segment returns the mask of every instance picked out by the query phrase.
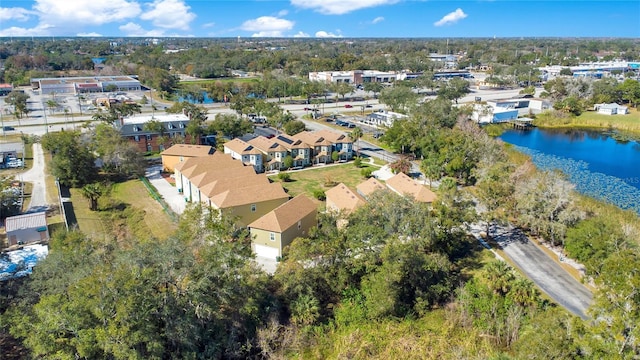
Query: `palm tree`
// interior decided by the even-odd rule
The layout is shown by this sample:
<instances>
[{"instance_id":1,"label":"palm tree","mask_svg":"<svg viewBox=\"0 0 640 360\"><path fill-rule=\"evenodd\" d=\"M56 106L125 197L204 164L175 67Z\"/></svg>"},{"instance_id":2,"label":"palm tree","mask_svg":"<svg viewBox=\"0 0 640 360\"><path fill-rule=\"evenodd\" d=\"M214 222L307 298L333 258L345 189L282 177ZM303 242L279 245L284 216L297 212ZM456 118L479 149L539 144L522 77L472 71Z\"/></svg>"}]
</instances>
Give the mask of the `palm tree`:
<instances>
[{"instance_id":1,"label":"palm tree","mask_svg":"<svg viewBox=\"0 0 640 360\"><path fill-rule=\"evenodd\" d=\"M359 140L363 135L363 130L359 127L355 127L350 134L351 139L352 139L356 142L357 146L357 157L359 157Z\"/></svg>"},{"instance_id":2,"label":"palm tree","mask_svg":"<svg viewBox=\"0 0 640 360\"><path fill-rule=\"evenodd\" d=\"M46 102L48 109L49 107L50 114L53 114L55 108L56 108L60 105L54 100L47 100L47 102Z\"/></svg>"},{"instance_id":3,"label":"palm tree","mask_svg":"<svg viewBox=\"0 0 640 360\"><path fill-rule=\"evenodd\" d=\"M510 267L506 262L502 261L493 261L485 266L485 271L489 285L496 293L505 294L508 292L512 284L514 277L513 273Z\"/></svg>"},{"instance_id":4,"label":"palm tree","mask_svg":"<svg viewBox=\"0 0 640 360\"><path fill-rule=\"evenodd\" d=\"M96 211L98 208L98 200L101 196L105 194L108 188L103 184L99 183L90 183L92 184L87 184L81 188L81 192L83 196L89 200L90 208L91 211Z\"/></svg>"},{"instance_id":5,"label":"palm tree","mask_svg":"<svg viewBox=\"0 0 640 360\"><path fill-rule=\"evenodd\" d=\"M512 284L512 286L508 293L513 301L525 307L534 306L536 302L538 295L537 290L533 282L528 279L524 278L517 278Z\"/></svg>"}]
</instances>

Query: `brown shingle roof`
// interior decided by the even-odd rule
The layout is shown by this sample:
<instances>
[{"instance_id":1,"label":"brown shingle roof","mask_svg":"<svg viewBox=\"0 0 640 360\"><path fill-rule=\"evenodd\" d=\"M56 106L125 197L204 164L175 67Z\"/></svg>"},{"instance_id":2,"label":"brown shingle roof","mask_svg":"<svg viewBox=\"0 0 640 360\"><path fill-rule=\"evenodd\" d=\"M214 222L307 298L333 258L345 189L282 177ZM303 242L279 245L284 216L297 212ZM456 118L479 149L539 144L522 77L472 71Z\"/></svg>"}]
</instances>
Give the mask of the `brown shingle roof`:
<instances>
[{"instance_id":1,"label":"brown shingle roof","mask_svg":"<svg viewBox=\"0 0 640 360\"><path fill-rule=\"evenodd\" d=\"M342 182L336 186L330 189L325 193L327 201L334 203L340 210L345 210L350 212L363 205L367 202L363 199L360 195L353 191L344 184Z\"/></svg>"},{"instance_id":2,"label":"brown shingle roof","mask_svg":"<svg viewBox=\"0 0 640 360\"><path fill-rule=\"evenodd\" d=\"M217 208L226 208L279 199L285 199L289 197L279 183L271 183L266 185L258 185L241 188L233 188L211 197L211 201L215 204Z\"/></svg>"},{"instance_id":3,"label":"brown shingle roof","mask_svg":"<svg viewBox=\"0 0 640 360\"><path fill-rule=\"evenodd\" d=\"M399 173L386 181L387 186L392 190L403 196L410 195L417 201L421 202L432 203L436 198L436 194L423 185L415 181L403 173Z\"/></svg>"},{"instance_id":4,"label":"brown shingle roof","mask_svg":"<svg viewBox=\"0 0 640 360\"><path fill-rule=\"evenodd\" d=\"M249 140L248 143L253 146L257 149L264 153L268 153L269 151L273 151L272 148L274 146L275 142L263 136L259 136Z\"/></svg>"},{"instance_id":5,"label":"brown shingle roof","mask_svg":"<svg viewBox=\"0 0 640 360\"><path fill-rule=\"evenodd\" d=\"M260 185L268 185L270 182L268 178L263 174L255 174L247 176L243 176L236 173L229 172L221 177L206 184L200 187L200 192L208 198L210 198L232 188L242 188ZM247 167L246 169L252 169Z\"/></svg>"},{"instance_id":6,"label":"brown shingle roof","mask_svg":"<svg viewBox=\"0 0 640 360\"><path fill-rule=\"evenodd\" d=\"M223 147L227 148L236 153L244 155L255 154L262 154L259 150L254 148L252 145L238 138L237 138L225 143Z\"/></svg>"},{"instance_id":7,"label":"brown shingle roof","mask_svg":"<svg viewBox=\"0 0 640 360\"><path fill-rule=\"evenodd\" d=\"M222 168L210 169L197 175L193 176L189 178L192 184L196 185L201 191L208 184L217 180L229 177L229 178L244 177L252 177L256 175L253 167L243 167L236 168Z\"/></svg>"},{"instance_id":8,"label":"brown shingle roof","mask_svg":"<svg viewBox=\"0 0 640 360\"><path fill-rule=\"evenodd\" d=\"M202 157L196 157L190 158L176 165L173 169L180 171L185 176L189 178L210 170L244 167L242 163L233 159L230 155L219 152L216 152L210 156Z\"/></svg>"},{"instance_id":9,"label":"brown shingle roof","mask_svg":"<svg viewBox=\"0 0 640 360\"><path fill-rule=\"evenodd\" d=\"M385 185L375 178L372 177L367 180L359 184L356 189L359 194L366 198L374 192L387 189Z\"/></svg>"},{"instance_id":10,"label":"brown shingle roof","mask_svg":"<svg viewBox=\"0 0 640 360\"><path fill-rule=\"evenodd\" d=\"M314 134L315 136L322 137L332 143L348 143L352 142L350 138L347 135L340 133L328 130L322 130L318 131L315 131Z\"/></svg>"},{"instance_id":11,"label":"brown shingle roof","mask_svg":"<svg viewBox=\"0 0 640 360\"><path fill-rule=\"evenodd\" d=\"M295 225L301 220L310 214L317 212L317 205L305 195L299 195L283 204L255 221L249 225L250 228L254 228L281 233Z\"/></svg>"},{"instance_id":12,"label":"brown shingle roof","mask_svg":"<svg viewBox=\"0 0 640 360\"><path fill-rule=\"evenodd\" d=\"M179 156L192 157L204 156L213 154L215 150L213 147L209 146L201 145L175 144L161 153L161 155Z\"/></svg>"}]
</instances>

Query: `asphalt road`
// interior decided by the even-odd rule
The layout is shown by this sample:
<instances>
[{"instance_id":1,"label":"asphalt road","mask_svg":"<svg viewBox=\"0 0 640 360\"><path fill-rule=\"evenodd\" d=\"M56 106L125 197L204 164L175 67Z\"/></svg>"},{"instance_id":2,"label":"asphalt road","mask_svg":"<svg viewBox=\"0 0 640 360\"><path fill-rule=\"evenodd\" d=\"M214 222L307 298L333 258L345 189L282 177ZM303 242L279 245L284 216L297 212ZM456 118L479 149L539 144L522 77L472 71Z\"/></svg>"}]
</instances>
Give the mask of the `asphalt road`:
<instances>
[{"instance_id":1,"label":"asphalt road","mask_svg":"<svg viewBox=\"0 0 640 360\"><path fill-rule=\"evenodd\" d=\"M586 311L592 301L592 293L583 285L576 280L537 246L531 242L525 234L518 229L501 227L492 234L494 239L502 248L505 254L543 291L559 304L574 314L587 319Z\"/></svg>"}]
</instances>

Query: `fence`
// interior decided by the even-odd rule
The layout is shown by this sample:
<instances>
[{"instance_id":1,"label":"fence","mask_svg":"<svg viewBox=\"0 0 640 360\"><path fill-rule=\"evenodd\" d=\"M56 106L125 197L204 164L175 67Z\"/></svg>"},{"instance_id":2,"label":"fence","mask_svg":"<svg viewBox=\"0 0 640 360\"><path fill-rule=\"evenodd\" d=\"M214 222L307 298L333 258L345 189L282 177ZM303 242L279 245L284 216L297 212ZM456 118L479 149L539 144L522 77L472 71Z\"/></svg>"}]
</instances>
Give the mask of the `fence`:
<instances>
[{"instance_id":1,"label":"fence","mask_svg":"<svg viewBox=\"0 0 640 360\"><path fill-rule=\"evenodd\" d=\"M161 196L153 185L149 181L146 177L140 177L141 182L145 186L149 193L151 197L157 201L163 208L163 209L171 219L174 223L178 221L178 217L176 213L171 209Z\"/></svg>"}]
</instances>

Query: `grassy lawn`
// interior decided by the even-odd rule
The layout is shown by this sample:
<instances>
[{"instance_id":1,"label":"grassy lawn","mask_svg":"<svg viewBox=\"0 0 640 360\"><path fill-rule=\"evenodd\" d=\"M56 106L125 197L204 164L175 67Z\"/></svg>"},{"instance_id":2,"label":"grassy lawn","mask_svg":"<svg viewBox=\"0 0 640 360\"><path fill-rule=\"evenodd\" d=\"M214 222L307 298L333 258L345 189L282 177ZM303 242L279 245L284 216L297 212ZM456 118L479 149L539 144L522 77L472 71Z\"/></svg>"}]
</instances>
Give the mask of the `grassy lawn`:
<instances>
[{"instance_id":1,"label":"grassy lawn","mask_svg":"<svg viewBox=\"0 0 640 360\"><path fill-rule=\"evenodd\" d=\"M138 179L115 184L113 190L109 196L114 202L127 204L136 209L144 211L144 224L137 224L143 227L147 232L159 239L165 239L174 232L177 227L163 210L162 206L159 203L149 196L148 191ZM95 236L104 236L109 234L110 226L109 222L100 218L105 212L97 211L90 211L88 202L82 195L80 189L71 189L71 193L78 224L81 231L88 235Z\"/></svg>"},{"instance_id":2,"label":"grassy lawn","mask_svg":"<svg viewBox=\"0 0 640 360\"><path fill-rule=\"evenodd\" d=\"M291 182L282 183L283 187L287 190L289 195L293 196L304 194L315 201L315 202L324 206L324 202L321 202L315 199L313 192L317 190L326 191L331 188L323 186L328 182L343 183L355 191L355 187L362 182L366 180L361 176L361 169L369 167L365 163L362 168L357 168L351 163L332 165L323 166L306 170L291 172ZM279 181L276 176L270 176L272 180Z\"/></svg>"},{"instance_id":3,"label":"grassy lawn","mask_svg":"<svg viewBox=\"0 0 640 360\"><path fill-rule=\"evenodd\" d=\"M100 216L100 212L90 211L88 202L82 195L80 189L70 188L71 197L73 200L73 208L77 219L79 230L92 237L99 238L106 236L108 232L107 226L103 222Z\"/></svg>"},{"instance_id":4,"label":"grassy lawn","mask_svg":"<svg viewBox=\"0 0 640 360\"><path fill-rule=\"evenodd\" d=\"M165 213L161 205L150 196L147 190L139 180L130 180L126 182L115 184L111 197L121 202L129 204L133 207L141 210L145 212L144 221L152 235L159 239L165 239L177 229L177 225L171 221L170 217Z\"/></svg>"},{"instance_id":5,"label":"grassy lawn","mask_svg":"<svg viewBox=\"0 0 640 360\"><path fill-rule=\"evenodd\" d=\"M616 129L629 132L640 133L640 111L637 109L630 109L630 113L626 115L612 115L614 116L600 114L594 111L587 111L576 117L569 117L561 119L545 115L539 116L535 122L537 126L547 128L569 128L574 127L608 129Z\"/></svg>"}]
</instances>

